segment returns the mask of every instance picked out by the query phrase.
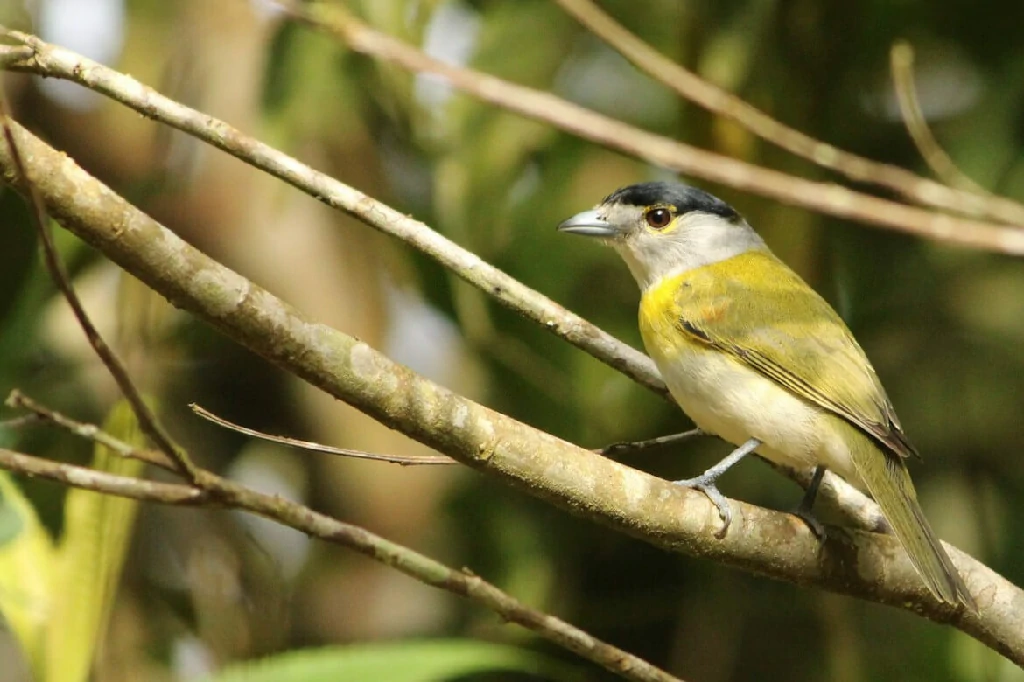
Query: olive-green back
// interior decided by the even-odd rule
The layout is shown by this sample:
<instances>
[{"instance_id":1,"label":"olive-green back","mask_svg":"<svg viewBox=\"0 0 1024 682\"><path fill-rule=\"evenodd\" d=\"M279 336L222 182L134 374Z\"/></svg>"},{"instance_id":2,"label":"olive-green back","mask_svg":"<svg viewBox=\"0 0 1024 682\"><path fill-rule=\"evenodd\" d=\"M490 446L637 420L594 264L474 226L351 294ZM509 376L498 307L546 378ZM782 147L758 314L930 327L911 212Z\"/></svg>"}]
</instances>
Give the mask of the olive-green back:
<instances>
[{"instance_id":1,"label":"olive-green back","mask_svg":"<svg viewBox=\"0 0 1024 682\"><path fill-rule=\"evenodd\" d=\"M884 451L903 457L917 454L903 432L893 408L868 359L836 312L793 271L767 251L754 251L677 275L675 284L680 330L702 343L729 354L804 399L838 415L870 436Z\"/></svg>"}]
</instances>

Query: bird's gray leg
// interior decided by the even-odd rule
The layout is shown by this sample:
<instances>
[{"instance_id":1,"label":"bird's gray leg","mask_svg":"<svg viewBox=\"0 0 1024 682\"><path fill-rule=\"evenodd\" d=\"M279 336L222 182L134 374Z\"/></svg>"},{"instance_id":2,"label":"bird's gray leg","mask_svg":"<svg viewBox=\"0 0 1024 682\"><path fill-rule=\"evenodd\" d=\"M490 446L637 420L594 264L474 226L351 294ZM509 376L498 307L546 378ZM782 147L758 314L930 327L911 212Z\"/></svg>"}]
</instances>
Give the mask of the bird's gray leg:
<instances>
[{"instance_id":1,"label":"bird's gray leg","mask_svg":"<svg viewBox=\"0 0 1024 682\"><path fill-rule=\"evenodd\" d=\"M723 522L723 528L714 534L720 539L724 537L732 520L732 515L727 500L720 492L715 484L718 477L762 444L760 440L752 438L733 451L718 463L697 477L674 482L674 483L702 491L715 505Z\"/></svg>"},{"instance_id":2,"label":"bird's gray leg","mask_svg":"<svg viewBox=\"0 0 1024 682\"><path fill-rule=\"evenodd\" d=\"M804 521L820 541L825 539L825 530L823 525L814 516L812 512L813 506L825 472L827 467L819 464L815 469L811 481L804 494L799 504L793 512L796 516Z\"/></svg>"},{"instance_id":3,"label":"bird's gray leg","mask_svg":"<svg viewBox=\"0 0 1024 682\"><path fill-rule=\"evenodd\" d=\"M642 451L679 443L706 434L698 428L689 431L677 434L668 435L641 441L612 443L596 452L605 456L615 456L627 453L634 454Z\"/></svg>"}]
</instances>

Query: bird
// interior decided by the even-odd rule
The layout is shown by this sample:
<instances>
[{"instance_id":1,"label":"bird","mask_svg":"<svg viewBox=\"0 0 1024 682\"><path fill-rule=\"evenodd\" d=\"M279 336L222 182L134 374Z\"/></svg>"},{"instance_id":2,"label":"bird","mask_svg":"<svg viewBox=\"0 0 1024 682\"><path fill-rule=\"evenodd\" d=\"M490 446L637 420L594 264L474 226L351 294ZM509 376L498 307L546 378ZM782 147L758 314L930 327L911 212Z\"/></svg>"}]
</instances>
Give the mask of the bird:
<instances>
[{"instance_id":1,"label":"bird","mask_svg":"<svg viewBox=\"0 0 1024 682\"><path fill-rule=\"evenodd\" d=\"M869 359L837 312L768 248L763 239L731 205L696 187L676 182L647 182L626 186L610 194L594 208L576 214L557 226L560 232L596 238L619 253L642 291L638 319L643 342L675 401L700 430L738 446L727 457L700 476L677 482L703 491L717 507L723 523L718 537L724 537L732 517L728 503L715 484L719 475L752 451L772 462L804 470L814 468L812 483L798 509L814 530L821 527L809 514L823 473L830 469L873 497L930 593L943 603L977 610L975 601L923 513L907 468L907 460L917 456Z\"/></svg>"}]
</instances>

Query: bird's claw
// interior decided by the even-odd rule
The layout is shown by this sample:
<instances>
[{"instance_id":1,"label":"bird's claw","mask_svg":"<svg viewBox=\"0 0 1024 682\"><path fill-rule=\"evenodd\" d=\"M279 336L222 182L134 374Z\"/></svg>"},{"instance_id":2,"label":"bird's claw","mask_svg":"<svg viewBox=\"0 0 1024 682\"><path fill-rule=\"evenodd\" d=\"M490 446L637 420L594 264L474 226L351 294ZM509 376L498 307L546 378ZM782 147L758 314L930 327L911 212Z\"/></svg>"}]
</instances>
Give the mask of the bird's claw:
<instances>
[{"instance_id":1,"label":"bird's claw","mask_svg":"<svg viewBox=\"0 0 1024 682\"><path fill-rule=\"evenodd\" d=\"M809 484L802 499L792 513L805 522L811 531L821 543L825 541L826 535L825 527L812 513L814 503L825 473L824 465L818 465L815 469Z\"/></svg>"},{"instance_id":2,"label":"bird's claw","mask_svg":"<svg viewBox=\"0 0 1024 682\"><path fill-rule=\"evenodd\" d=\"M827 535L825 527L812 513L810 509L806 509L802 504L792 511L792 514L803 521L820 542L825 542Z\"/></svg>"},{"instance_id":3,"label":"bird's claw","mask_svg":"<svg viewBox=\"0 0 1024 682\"><path fill-rule=\"evenodd\" d=\"M612 458L625 452L629 452L635 448L633 443L624 441L611 443L603 448L601 448L594 451L603 456Z\"/></svg>"},{"instance_id":4,"label":"bird's claw","mask_svg":"<svg viewBox=\"0 0 1024 682\"><path fill-rule=\"evenodd\" d=\"M726 535L732 520L732 513L727 498L720 492L715 484L715 478L702 475L692 478L673 482L679 485L703 492L715 506L723 523L722 528L714 534L717 539L723 539Z\"/></svg>"}]
</instances>

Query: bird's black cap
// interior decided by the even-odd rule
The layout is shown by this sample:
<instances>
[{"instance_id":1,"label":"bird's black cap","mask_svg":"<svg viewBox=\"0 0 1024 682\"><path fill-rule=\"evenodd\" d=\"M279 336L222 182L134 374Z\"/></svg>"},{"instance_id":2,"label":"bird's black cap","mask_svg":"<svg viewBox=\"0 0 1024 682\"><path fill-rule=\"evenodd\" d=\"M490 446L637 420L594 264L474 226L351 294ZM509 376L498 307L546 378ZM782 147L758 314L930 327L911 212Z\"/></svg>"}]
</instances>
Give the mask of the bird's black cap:
<instances>
[{"instance_id":1,"label":"bird's black cap","mask_svg":"<svg viewBox=\"0 0 1024 682\"><path fill-rule=\"evenodd\" d=\"M700 189L681 183L659 182L647 182L632 185L619 189L607 197L602 203L641 206L649 206L661 204L675 206L679 215L694 211L698 211L719 216L729 221L741 219L739 213L728 204L714 196Z\"/></svg>"}]
</instances>

